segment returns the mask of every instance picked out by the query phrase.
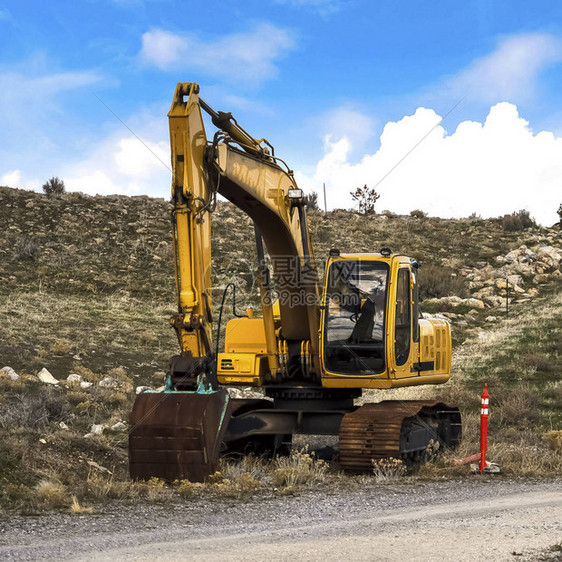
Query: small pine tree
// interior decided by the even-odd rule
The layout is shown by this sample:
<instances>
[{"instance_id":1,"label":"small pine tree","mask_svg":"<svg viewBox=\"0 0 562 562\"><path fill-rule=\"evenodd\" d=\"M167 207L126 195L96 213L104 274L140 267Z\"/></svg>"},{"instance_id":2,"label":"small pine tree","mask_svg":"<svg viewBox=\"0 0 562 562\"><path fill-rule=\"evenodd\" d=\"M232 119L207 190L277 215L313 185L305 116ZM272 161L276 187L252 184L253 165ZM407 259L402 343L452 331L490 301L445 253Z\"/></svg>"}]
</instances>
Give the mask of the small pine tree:
<instances>
[{"instance_id":1,"label":"small pine tree","mask_svg":"<svg viewBox=\"0 0 562 562\"><path fill-rule=\"evenodd\" d=\"M65 187L64 182L57 177L52 177L43 184L42 188L45 194L49 195L53 195L53 194L57 195L65 193Z\"/></svg>"},{"instance_id":2,"label":"small pine tree","mask_svg":"<svg viewBox=\"0 0 562 562\"><path fill-rule=\"evenodd\" d=\"M365 215L375 214L375 203L381 197L377 193L374 188L368 188L366 183L363 188L358 187L355 191L350 193L354 201L357 201L359 205L359 212Z\"/></svg>"},{"instance_id":3,"label":"small pine tree","mask_svg":"<svg viewBox=\"0 0 562 562\"><path fill-rule=\"evenodd\" d=\"M310 210L316 210L319 208L318 205L318 193L314 191L313 191L305 197L305 201L306 207Z\"/></svg>"},{"instance_id":4,"label":"small pine tree","mask_svg":"<svg viewBox=\"0 0 562 562\"><path fill-rule=\"evenodd\" d=\"M557 213L559 217L559 222L562 228L562 203L561 203L558 208Z\"/></svg>"}]
</instances>

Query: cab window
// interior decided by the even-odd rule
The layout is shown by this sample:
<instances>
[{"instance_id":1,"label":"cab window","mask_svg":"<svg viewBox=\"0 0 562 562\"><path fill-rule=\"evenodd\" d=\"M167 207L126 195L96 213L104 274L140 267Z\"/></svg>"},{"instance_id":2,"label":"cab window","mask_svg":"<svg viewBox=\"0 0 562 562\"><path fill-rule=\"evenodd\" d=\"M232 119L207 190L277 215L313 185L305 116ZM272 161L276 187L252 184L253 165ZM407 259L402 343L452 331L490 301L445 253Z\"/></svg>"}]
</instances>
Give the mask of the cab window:
<instances>
[{"instance_id":1,"label":"cab window","mask_svg":"<svg viewBox=\"0 0 562 562\"><path fill-rule=\"evenodd\" d=\"M389 268L387 263L367 260L337 260L331 264L328 274L326 307L324 331L324 359L327 370L338 374L353 375L377 374L385 371L385 354L384 335L387 283Z\"/></svg>"}]
</instances>

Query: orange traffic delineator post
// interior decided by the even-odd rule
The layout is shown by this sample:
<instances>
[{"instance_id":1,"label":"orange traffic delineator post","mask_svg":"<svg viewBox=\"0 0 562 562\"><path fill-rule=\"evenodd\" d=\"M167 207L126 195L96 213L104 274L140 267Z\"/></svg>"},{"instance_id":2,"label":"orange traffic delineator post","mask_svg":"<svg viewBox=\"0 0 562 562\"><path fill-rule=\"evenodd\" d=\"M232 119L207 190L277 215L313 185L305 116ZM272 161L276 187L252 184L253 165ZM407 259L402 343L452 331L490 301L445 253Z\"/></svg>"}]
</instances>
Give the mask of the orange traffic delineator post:
<instances>
[{"instance_id":1,"label":"orange traffic delineator post","mask_svg":"<svg viewBox=\"0 0 562 562\"><path fill-rule=\"evenodd\" d=\"M485 471L486 466L487 437L489 406L489 394L487 390L487 383L485 383L484 390L481 397L481 421L480 444L480 459L479 470L481 473Z\"/></svg>"},{"instance_id":2,"label":"orange traffic delineator post","mask_svg":"<svg viewBox=\"0 0 562 562\"><path fill-rule=\"evenodd\" d=\"M497 464L486 461L487 445L488 415L489 417L489 394L487 388L487 383L485 384L484 390L481 396L481 416L480 453L475 454L464 458L454 459L451 463L454 467L462 464L466 464L479 461L479 465L471 465L473 472L486 473L499 473L500 469Z\"/></svg>"}]
</instances>

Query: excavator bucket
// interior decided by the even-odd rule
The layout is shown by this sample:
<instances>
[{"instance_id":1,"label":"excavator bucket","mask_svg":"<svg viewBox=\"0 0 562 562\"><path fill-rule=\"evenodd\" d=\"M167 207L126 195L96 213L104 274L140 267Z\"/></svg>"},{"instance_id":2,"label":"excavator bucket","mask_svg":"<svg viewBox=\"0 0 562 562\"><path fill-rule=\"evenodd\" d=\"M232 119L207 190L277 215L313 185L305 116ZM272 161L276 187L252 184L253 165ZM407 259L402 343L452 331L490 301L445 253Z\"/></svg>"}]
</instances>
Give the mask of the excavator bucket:
<instances>
[{"instance_id":1,"label":"excavator bucket","mask_svg":"<svg viewBox=\"0 0 562 562\"><path fill-rule=\"evenodd\" d=\"M129 450L130 474L132 478L144 480L156 477L169 481L187 479L193 482L202 482L217 470L218 457L222 441L230 416L230 400L226 390L221 389L207 393L179 392L142 393L136 398L131 416L131 428L129 438Z\"/></svg>"}]
</instances>

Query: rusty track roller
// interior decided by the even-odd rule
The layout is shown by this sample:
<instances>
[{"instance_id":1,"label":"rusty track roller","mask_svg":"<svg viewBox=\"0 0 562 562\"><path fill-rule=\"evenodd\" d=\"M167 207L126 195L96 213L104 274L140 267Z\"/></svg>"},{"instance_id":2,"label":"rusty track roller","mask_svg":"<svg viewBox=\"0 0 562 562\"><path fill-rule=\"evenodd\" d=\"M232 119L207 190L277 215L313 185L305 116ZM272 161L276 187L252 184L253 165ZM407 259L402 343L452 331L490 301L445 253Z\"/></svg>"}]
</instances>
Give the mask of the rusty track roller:
<instances>
[{"instance_id":1,"label":"rusty track roller","mask_svg":"<svg viewBox=\"0 0 562 562\"><path fill-rule=\"evenodd\" d=\"M441 448L454 448L461 439L461 422L459 410L436 401L387 401L379 403L365 404L353 412L344 416L340 428L339 438L340 464L344 469L356 472L371 471L374 460L392 457L404 460L408 465L423 460L430 441L439 442Z\"/></svg>"}]
</instances>

